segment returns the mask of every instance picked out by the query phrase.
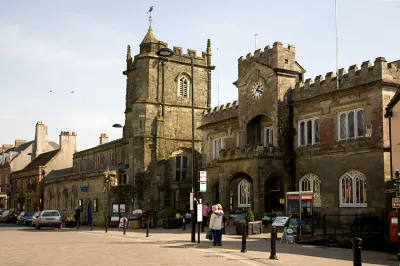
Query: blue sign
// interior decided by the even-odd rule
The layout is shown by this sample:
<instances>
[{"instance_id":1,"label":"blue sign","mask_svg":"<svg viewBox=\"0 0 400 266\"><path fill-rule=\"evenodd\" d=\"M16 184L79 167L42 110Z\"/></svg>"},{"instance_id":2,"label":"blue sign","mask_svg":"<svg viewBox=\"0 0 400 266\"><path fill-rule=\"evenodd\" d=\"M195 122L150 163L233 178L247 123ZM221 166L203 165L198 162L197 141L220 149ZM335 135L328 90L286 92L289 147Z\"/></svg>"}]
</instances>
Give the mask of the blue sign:
<instances>
[{"instance_id":1,"label":"blue sign","mask_svg":"<svg viewBox=\"0 0 400 266\"><path fill-rule=\"evenodd\" d=\"M81 186L80 189L81 187L81 192L87 192L88 191L88 187L86 186Z\"/></svg>"},{"instance_id":2,"label":"blue sign","mask_svg":"<svg viewBox=\"0 0 400 266\"><path fill-rule=\"evenodd\" d=\"M299 221L298 224L298 226L304 226L305 225L305 221Z\"/></svg>"}]
</instances>

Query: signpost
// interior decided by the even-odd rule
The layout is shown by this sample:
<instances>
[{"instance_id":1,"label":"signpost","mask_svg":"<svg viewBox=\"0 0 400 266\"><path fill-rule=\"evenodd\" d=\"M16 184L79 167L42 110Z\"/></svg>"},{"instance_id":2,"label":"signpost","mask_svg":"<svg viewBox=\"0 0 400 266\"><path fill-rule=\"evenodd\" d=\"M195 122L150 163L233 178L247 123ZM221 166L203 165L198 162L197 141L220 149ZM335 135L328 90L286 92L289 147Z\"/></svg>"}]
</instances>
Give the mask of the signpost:
<instances>
[{"instance_id":1,"label":"signpost","mask_svg":"<svg viewBox=\"0 0 400 266\"><path fill-rule=\"evenodd\" d=\"M207 182L207 172L205 171L200 171L200 192L206 192Z\"/></svg>"},{"instance_id":2,"label":"signpost","mask_svg":"<svg viewBox=\"0 0 400 266\"><path fill-rule=\"evenodd\" d=\"M400 208L400 198L392 198L392 208Z\"/></svg>"}]
</instances>

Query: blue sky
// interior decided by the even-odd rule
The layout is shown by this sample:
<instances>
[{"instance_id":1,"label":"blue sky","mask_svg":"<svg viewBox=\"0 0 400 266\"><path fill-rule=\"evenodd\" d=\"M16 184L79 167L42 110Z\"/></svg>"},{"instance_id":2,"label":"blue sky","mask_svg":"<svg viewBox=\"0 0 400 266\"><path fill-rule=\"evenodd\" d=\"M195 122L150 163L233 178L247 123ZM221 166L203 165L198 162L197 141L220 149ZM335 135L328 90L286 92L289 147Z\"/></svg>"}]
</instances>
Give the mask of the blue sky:
<instances>
[{"instance_id":1,"label":"blue sky","mask_svg":"<svg viewBox=\"0 0 400 266\"><path fill-rule=\"evenodd\" d=\"M152 27L157 38L168 43L170 47L175 46L197 50L199 54L206 49L207 38L212 39L213 63L217 65L217 48L219 48L220 104L237 100L237 90L232 84L237 78L237 59L241 56L254 51L254 34L258 34L256 48L262 48L280 40L284 45L293 44L296 48L296 59L306 70L306 79L335 70L335 26L334 0L314 0L296 1L284 0L210 1L134 1L130 0L100 1L89 0L85 1L72 0L66 1L43 0L31 1L14 1L0 0L0 143L14 143L15 139L33 140L35 122L42 121L49 126L49 138L58 142L59 131L73 131L78 134L77 147L79 151L98 144L100 133L107 133L111 140L121 137L121 130L112 128L111 124L124 122L125 95L125 77L121 74L125 68L126 46L131 45L133 54L138 53L138 47L148 28L148 18L146 13L150 5L154 6ZM400 0L338 0L339 38L339 66L347 69L350 65L357 64L383 56L389 61L400 60L400 38L398 24L398 15L400 11ZM217 71L213 71L212 84L212 106L217 105Z\"/></svg>"}]
</instances>

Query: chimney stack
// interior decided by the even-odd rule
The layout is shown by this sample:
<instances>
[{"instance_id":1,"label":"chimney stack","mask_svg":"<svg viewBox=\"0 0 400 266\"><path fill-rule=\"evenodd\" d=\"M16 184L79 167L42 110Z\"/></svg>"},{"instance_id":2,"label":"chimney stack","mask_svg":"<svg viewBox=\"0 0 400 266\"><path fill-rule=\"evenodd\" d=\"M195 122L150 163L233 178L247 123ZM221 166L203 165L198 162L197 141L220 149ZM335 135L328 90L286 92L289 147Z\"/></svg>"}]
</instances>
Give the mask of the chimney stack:
<instances>
[{"instance_id":1,"label":"chimney stack","mask_svg":"<svg viewBox=\"0 0 400 266\"><path fill-rule=\"evenodd\" d=\"M42 123L44 122L38 121L36 125L35 132L35 138L33 147L34 155L35 158L45 151L46 144L48 141L48 126Z\"/></svg>"},{"instance_id":2,"label":"chimney stack","mask_svg":"<svg viewBox=\"0 0 400 266\"><path fill-rule=\"evenodd\" d=\"M17 148L21 145L27 142L25 141L27 140L15 140L15 148Z\"/></svg>"},{"instance_id":3,"label":"chimney stack","mask_svg":"<svg viewBox=\"0 0 400 266\"><path fill-rule=\"evenodd\" d=\"M101 133L100 140L100 145L104 144L108 142L108 138L107 134L103 133Z\"/></svg>"},{"instance_id":4,"label":"chimney stack","mask_svg":"<svg viewBox=\"0 0 400 266\"><path fill-rule=\"evenodd\" d=\"M4 145L0 146L0 152L4 152L9 149L14 147L13 146L12 144L2 144Z\"/></svg>"},{"instance_id":5,"label":"chimney stack","mask_svg":"<svg viewBox=\"0 0 400 266\"><path fill-rule=\"evenodd\" d=\"M75 132L71 132L63 131L60 134L60 141L59 139L60 146L60 150L62 151L66 151L71 152L71 154L75 153L76 149L76 134Z\"/></svg>"}]
</instances>

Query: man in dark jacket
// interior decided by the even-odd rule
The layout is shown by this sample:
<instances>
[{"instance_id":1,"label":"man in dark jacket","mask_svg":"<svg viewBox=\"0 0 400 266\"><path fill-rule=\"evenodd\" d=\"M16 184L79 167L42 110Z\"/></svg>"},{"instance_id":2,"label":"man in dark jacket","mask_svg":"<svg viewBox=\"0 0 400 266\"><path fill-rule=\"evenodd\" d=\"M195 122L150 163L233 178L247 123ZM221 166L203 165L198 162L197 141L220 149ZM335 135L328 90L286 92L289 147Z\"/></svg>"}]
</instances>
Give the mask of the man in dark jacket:
<instances>
[{"instance_id":1,"label":"man in dark jacket","mask_svg":"<svg viewBox=\"0 0 400 266\"><path fill-rule=\"evenodd\" d=\"M79 230L80 224L80 210L81 209L77 208L75 210L74 218L76 222L77 228L77 230Z\"/></svg>"}]
</instances>

